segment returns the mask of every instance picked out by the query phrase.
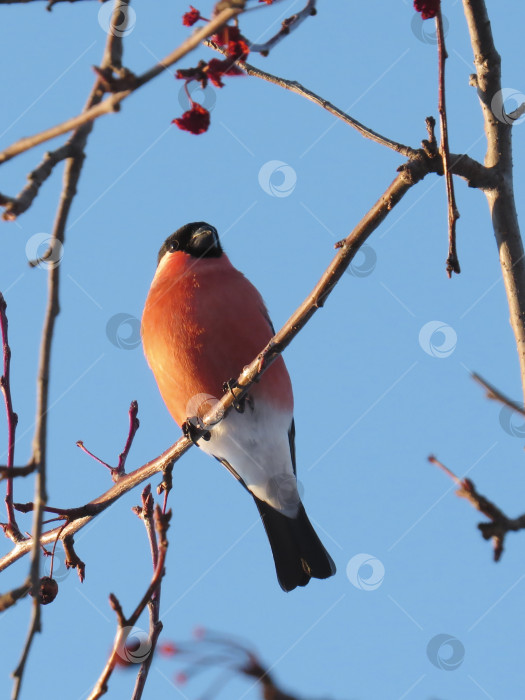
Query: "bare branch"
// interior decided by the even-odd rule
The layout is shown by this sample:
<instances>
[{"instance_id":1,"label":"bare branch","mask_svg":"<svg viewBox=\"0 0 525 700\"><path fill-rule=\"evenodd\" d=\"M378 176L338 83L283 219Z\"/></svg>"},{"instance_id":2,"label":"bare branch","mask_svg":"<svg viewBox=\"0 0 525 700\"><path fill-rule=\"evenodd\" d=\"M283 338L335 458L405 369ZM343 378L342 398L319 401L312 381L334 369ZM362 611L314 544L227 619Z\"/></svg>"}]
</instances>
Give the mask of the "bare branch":
<instances>
[{"instance_id":1,"label":"bare branch","mask_svg":"<svg viewBox=\"0 0 525 700\"><path fill-rule=\"evenodd\" d=\"M120 476L125 474L125 464L134 439L136 433L140 425L140 423L137 417L138 411L138 404L136 401L132 401L130 407L128 414L129 414L129 430L127 440L124 449L120 454L117 469L117 474Z\"/></svg>"},{"instance_id":2,"label":"bare branch","mask_svg":"<svg viewBox=\"0 0 525 700\"><path fill-rule=\"evenodd\" d=\"M57 125L32 136L20 139L0 153L0 164L38 145L58 136L91 123L102 115L120 110L120 103L136 90L155 78L167 68L177 62L194 49L207 37L215 33L232 18L243 12L240 1L237 6L224 9L208 23L188 38L178 47L158 63L141 75L129 80L130 86L111 95L102 101L99 100L80 114Z\"/></svg>"},{"instance_id":3,"label":"bare branch","mask_svg":"<svg viewBox=\"0 0 525 700\"><path fill-rule=\"evenodd\" d=\"M3 373L0 377L0 389L4 397L8 432L8 450L6 476L7 483L5 500L7 515L7 524L0 523L5 535L16 543L24 539L18 527L15 516L13 504L13 482L12 471L14 464L15 438L18 416L13 410L10 381L10 371L11 351L8 338L8 321L6 312L7 304L2 294L0 292L0 332L3 350Z\"/></svg>"},{"instance_id":4,"label":"bare branch","mask_svg":"<svg viewBox=\"0 0 525 700\"><path fill-rule=\"evenodd\" d=\"M503 279L509 306L510 320L515 337L520 365L523 395L525 399L525 255L519 227L514 197L512 162L512 119L505 119L501 83L501 59L495 48L490 24L484 0L462 0L472 44L476 74L474 79L481 105L487 142L485 165L494 170L497 178L497 186L485 191L487 197L498 248Z\"/></svg>"},{"instance_id":5,"label":"bare branch","mask_svg":"<svg viewBox=\"0 0 525 700\"><path fill-rule=\"evenodd\" d=\"M457 496L467 499L475 509L487 516L491 522L478 523L478 528L485 540L492 539L494 552L494 561L499 561L504 549L504 539L507 533L525 529L525 514L513 519L509 518L491 501L477 492L473 482L469 478L460 479L434 456L429 456L428 461L440 467L458 485Z\"/></svg>"},{"instance_id":6,"label":"bare branch","mask_svg":"<svg viewBox=\"0 0 525 700\"><path fill-rule=\"evenodd\" d=\"M21 598L28 594L31 587L29 580L20 586L4 594L0 594L0 612L3 612L13 605Z\"/></svg>"},{"instance_id":7,"label":"bare branch","mask_svg":"<svg viewBox=\"0 0 525 700\"><path fill-rule=\"evenodd\" d=\"M150 647L149 652L140 667L131 700L139 700L142 696L157 644L158 638L163 628L162 622L160 620L160 606L161 582L153 593L148 603L149 617L149 641ZM149 485L143 490L142 497L142 508L134 509L144 522L149 542L152 558L153 570L155 571L158 565L159 549L154 525L153 508L154 502L151 493L151 488Z\"/></svg>"},{"instance_id":8,"label":"bare branch","mask_svg":"<svg viewBox=\"0 0 525 700\"><path fill-rule=\"evenodd\" d=\"M27 465L19 467L14 467L10 468L6 466L0 466L0 481L4 480L9 473L13 478L20 476L26 476L32 473L36 468L36 464L28 463Z\"/></svg>"},{"instance_id":9,"label":"bare branch","mask_svg":"<svg viewBox=\"0 0 525 700\"><path fill-rule=\"evenodd\" d=\"M159 550L158 560L149 586L146 592L130 617L125 618L118 599L111 593L110 601L117 615L118 623L118 628L112 651L99 678L87 700L96 700L106 693L108 688L108 681L118 661L118 657L123 655L128 635L154 594L158 589L165 571L164 567L167 548L168 544L166 534L171 516L171 512L163 514L158 506L155 512L155 523L158 536ZM153 652L150 648L149 655L151 656ZM134 697L140 698L140 694Z\"/></svg>"},{"instance_id":10,"label":"bare branch","mask_svg":"<svg viewBox=\"0 0 525 700\"><path fill-rule=\"evenodd\" d=\"M85 2L89 0L44 0L47 4L45 9L50 11L55 4L62 2L74 3L75 2ZM38 0L0 0L0 5L21 4L35 3ZM106 2L109 0L97 0L100 2Z\"/></svg>"},{"instance_id":11,"label":"bare branch","mask_svg":"<svg viewBox=\"0 0 525 700\"><path fill-rule=\"evenodd\" d=\"M0 205L6 206L2 218L7 221L12 221L29 208L38 194L41 186L48 179L56 165L63 160L74 155L74 149L72 143L66 143L55 150L46 153L40 165L31 172L27 177L29 182L15 198L8 198L4 197L4 201L0 201Z\"/></svg>"},{"instance_id":12,"label":"bare branch","mask_svg":"<svg viewBox=\"0 0 525 700\"><path fill-rule=\"evenodd\" d=\"M289 35L291 31L295 29L306 19L310 16L317 14L316 6L316 0L308 0L305 6L302 10L287 18L283 21L280 29L273 37L263 44L250 44L250 51L268 55L269 51L283 39Z\"/></svg>"},{"instance_id":13,"label":"bare branch","mask_svg":"<svg viewBox=\"0 0 525 700\"><path fill-rule=\"evenodd\" d=\"M65 554L65 564L67 568L76 568L79 579L81 583L84 581L85 575L85 564L78 556L74 548L74 539L72 535L68 535L63 538L62 542Z\"/></svg>"},{"instance_id":14,"label":"bare branch","mask_svg":"<svg viewBox=\"0 0 525 700\"><path fill-rule=\"evenodd\" d=\"M443 169L446 182L448 209L449 249L447 260L446 269L449 279L452 273L460 274L460 268L456 246L456 223L460 216L456 203L452 175L450 169L450 155L448 137L448 126L446 109L445 76L445 62L448 57L445 46L445 38L441 8L441 4L439 2L436 17L436 30L438 46L439 82L438 99L438 109L440 117L441 135L440 151L443 162Z\"/></svg>"},{"instance_id":15,"label":"bare branch","mask_svg":"<svg viewBox=\"0 0 525 700\"><path fill-rule=\"evenodd\" d=\"M298 696L292 696L282 690L275 680L270 670L260 659L258 655L246 642L230 635L223 634L208 629L200 630L196 640L180 644L168 645L167 656L172 649L176 649L179 656L188 660L188 664L180 675L185 681L209 670L222 670L222 672L204 693L203 697L210 699L216 696L235 675L244 676L252 681L252 686L249 690L259 684L263 700L299 700Z\"/></svg>"},{"instance_id":16,"label":"bare branch","mask_svg":"<svg viewBox=\"0 0 525 700\"><path fill-rule=\"evenodd\" d=\"M125 473L125 464L136 433L139 427L140 423L137 417L138 411L138 402L132 401L128 412L129 418L129 427L128 436L123 451L120 453L117 467L113 467L109 464L99 458L89 450L85 446L81 440L77 441L76 445L84 452L92 458L110 470L112 479L116 483Z\"/></svg>"},{"instance_id":17,"label":"bare branch","mask_svg":"<svg viewBox=\"0 0 525 700\"><path fill-rule=\"evenodd\" d=\"M40 552L43 514L47 501L46 475L47 467L47 425L51 351L55 322L59 312L59 296L60 264L51 264L48 273L48 298L43 326L38 368L35 428L30 463L37 465L35 483L35 505L32 528L30 576L31 588L34 592L39 589L40 573ZM93 127L93 122L87 121L71 135L68 143L74 150L74 155L66 160L63 178L63 185L52 234L52 244L63 245L68 217L72 202L75 196L84 160L84 151L88 137ZM35 633L41 632L40 597L34 594L29 630L19 663L13 673L14 681L12 699L18 700L25 666ZM126 0L116 0L106 44L111 44L115 41L114 28L118 24L121 7ZM97 79L84 109L88 110L102 99L103 94L99 88ZM65 537L64 526L60 527L56 537Z\"/></svg>"},{"instance_id":18,"label":"bare branch","mask_svg":"<svg viewBox=\"0 0 525 700\"><path fill-rule=\"evenodd\" d=\"M486 395L488 399L495 400L500 402L520 414L525 416L525 411L524 407L510 399L476 373L472 373L472 378L482 386L486 391Z\"/></svg>"},{"instance_id":19,"label":"bare branch","mask_svg":"<svg viewBox=\"0 0 525 700\"><path fill-rule=\"evenodd\" d=\"M295 93L313 102L318 105L357 130L361 135L389 148L407 157L412 157L417 155L418 151L410 147L396 142L376 132L362 124L332 104L332 103L306 88L296 81L291 81L266 72L244 61L238 60L235 63L250 76L257 77ZM226 51L212 40L207 40L203 44L226 56Z\"/></svg>"}]
</instances>

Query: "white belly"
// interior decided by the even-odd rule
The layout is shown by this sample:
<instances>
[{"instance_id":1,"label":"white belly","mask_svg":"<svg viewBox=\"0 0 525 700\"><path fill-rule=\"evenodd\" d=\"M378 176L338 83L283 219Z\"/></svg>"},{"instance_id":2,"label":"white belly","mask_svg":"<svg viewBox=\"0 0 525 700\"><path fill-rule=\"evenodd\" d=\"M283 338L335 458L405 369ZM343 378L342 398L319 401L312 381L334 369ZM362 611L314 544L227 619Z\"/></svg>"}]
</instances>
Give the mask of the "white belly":
<instances>
[{"instance_id":1,"label":"white belly","mask_svg":"<svg viewBox=\"0 0 525 700\"><path fill-rule=\"evenodd\" d=\"M211 438L208 442L202 439L198 442L199 447L207 453L227 462L254 495L289 517L296 516L300 501L293 469L288 432L292 421L292 413L277 411L261 400L255 400L253 408L247 400L243 414L233 409L225 418L211 430Z\"/></svg>"}]
</instances>

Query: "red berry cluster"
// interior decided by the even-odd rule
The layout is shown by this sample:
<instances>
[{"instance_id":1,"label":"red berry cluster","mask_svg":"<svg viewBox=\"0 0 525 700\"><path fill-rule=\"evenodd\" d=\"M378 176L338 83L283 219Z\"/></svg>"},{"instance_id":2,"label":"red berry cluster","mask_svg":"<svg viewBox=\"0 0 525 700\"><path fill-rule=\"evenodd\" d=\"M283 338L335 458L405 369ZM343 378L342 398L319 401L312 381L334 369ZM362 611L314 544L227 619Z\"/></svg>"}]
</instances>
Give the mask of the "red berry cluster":
<instances>
[{"instance_id":1,"label":"red berry cluster","mask_svg":"<svg viewBox=\"0 0 525 700\"><path fill-rule=\"evenodd\" d=\"M207 62L201 60L196 67L188 69L180 69L176 72L175 77L184 80L186 91L190 104L190 109L181 116L173 121L179 128L194 134L202 134L209 128L210 120L210 112L200 104L193 101L187 89L187 85L192 81L198 81L202 88L206 88L209 80L216 87L221 88L225 85L221 79L225 76L233 76L244 75L243 71L234 63L238 60L246 58L250 50L248 43L236 25L226 25L211 39L225 50L226 56L223 60L214 58ZM190 5L190 10L183 15L183 25L192 26L199 20L207 21L196 8ZM273 0L260 0L272 5Z\"/></svg>"},{"instance_id":2,"label":"red berry cluster","mask_svg":"<svg viewBox=\"0 0 525 700\"><path fill-rule=\"evenodd\" d=\"M420 12L423 20L430 19L435 17L439 10L440 4L440 0L414 0L414 7L417 12Z\"/></svg>"}]
</instances>

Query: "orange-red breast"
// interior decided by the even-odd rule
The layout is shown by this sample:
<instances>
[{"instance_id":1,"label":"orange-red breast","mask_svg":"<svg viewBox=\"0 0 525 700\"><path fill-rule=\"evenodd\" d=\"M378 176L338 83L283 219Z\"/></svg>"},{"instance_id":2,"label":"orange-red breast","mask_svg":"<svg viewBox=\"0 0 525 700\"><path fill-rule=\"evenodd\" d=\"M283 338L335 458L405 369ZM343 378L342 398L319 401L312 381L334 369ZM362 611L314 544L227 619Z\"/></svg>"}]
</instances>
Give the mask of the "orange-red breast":
<instances>
[{"instance_id":1,"label":"orange-red breast","mask_svg":"<svg viewBox=\"0 0 525 700\"><path fill-rule=\"evenodd\" d=\"M170 236L160 249L157 269L146 302L142 320L142 337L145 354L167 408L180 427L188 420L206 412L215 397L221 397L224 383L239 376L244 366L251 362L270 340L273 330L265 305L258 291L231 263L222 249L216 229L204 222L186 224ZM280 585L286 591L306 585L311 577L326 578L335 573L335 566L308 519L298 493L295 472L293 397L290 379L282 357L279 357L250 389L241 407L230 411L226 417L212 428L207 440L201 437L197 444L204 451L220 460L252 495L262 518L271 546Z\"/></svg>"}]
</instances>

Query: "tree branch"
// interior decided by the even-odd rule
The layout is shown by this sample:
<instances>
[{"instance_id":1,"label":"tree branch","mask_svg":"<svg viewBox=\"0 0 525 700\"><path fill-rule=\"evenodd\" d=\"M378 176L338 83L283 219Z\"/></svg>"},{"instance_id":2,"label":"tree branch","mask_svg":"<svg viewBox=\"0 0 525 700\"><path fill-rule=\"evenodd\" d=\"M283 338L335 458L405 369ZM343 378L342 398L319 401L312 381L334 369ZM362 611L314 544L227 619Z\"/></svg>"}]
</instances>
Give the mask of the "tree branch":
<instances>
[{"instance_id":1,"label":"tree branch","mask_svg":"<svg viewBox=\"0 0 525 700\"><path fill-rule=\"evenodd\" d=\"M2 220L13 221L18 216L26 211L31 205L38 194L41 186L48 179L56 165L63 160L74 155L74 150L71 143L67 143L54 150L45 154L42 161L27 177L28 183L15 198L5 197L0 201L0 205L5 206L5 210L2 216Z\"/></svg>"},{"instance_id":2,"label":"tree branch","mask_svg":"<svg viewBox=\"0 0 525 700\"><path fill-rule=\"evenodd\" d=\"M498 401L512 410L525 416L525 411L524 407L513 401L506 396L476 373L472 373L472 378L484 388L488 399Z\"/></svg>"},{"instance_id":3,"label":"tree branch","mask_svg":"<svg viewBox=\"0 0 525 700\"><path fill-rule=\"evenodd\" d=\"M487 197L498 248L502 274L509 306L511 324L515 337L519 359L523 394L525 399L525 255L519 227L514 197L512 163L512 120L503 119L503 98L501 90L501 59L495 48L490 24L484 0L462 0L472 44L476 74L472 79L477 88L482 110L487 143L485 165L496 173L498 185L485 191ZM495 115L496 108L502 108L497 110L501 119Z\"/></svg>"},{"instance_id":4,"label":"tree branch","mask_svg":"<svg viewBox=\"0 0 525 700\"><path fill-rule=\"evenodd\" d=\"M121 81L129 84L126 88L112 94L104 100L100 101L86 109L80 114L57 125L32 136L23 138L17 141L0 153L0 164L36 146L60 135L81 127L92 122L101 116L121 109L119 104L135 91L162 73L165 69L178 61L198 46L207 37L215 33L231 19L243 12L244 1L240 0L230 0L231 4L236 6L224 8L220 13L204 26L196 31L178 47L161 61L139 76Z\"/></svg>"},{"instance_id":5,"label":"tree branch","mask_svg":"<svg viewBox=\"0 0 525 700\"><path fill-rule=\"evenodd\" d=\"M316 0L308 0L305 6L302 10L287 18L282 22L280 30L270 39L263 44L250 44L250 51L257 52L263 55L268 55L269 51L302 23L306 19L310 16L317 14L316 6Z\"/></svg>"},{"instance_id":6,"label":"tree branch","mask_svg":"<svg viewBox=\"0 0 525 700\"><path fill-rule=\"evenodd\" d=\"M439 82L438 97L438 109L440 118L441 136L440 152L443 162L443 170L446 182L448 210L449 250L445 268L450 279L452 272L457 274L461 272L456 247L456 223L460 215L456 204L452 174L450 170L450 156L448 136L448 127L446 107L445 78L445 63L448 56L445 45L445 35L441 7L439 2L436 17L436 31L438 46Z\"/></svg>"},{"instance_id":7,"label":"tree branch","mask_svg":"<svg viewBox=\"0 0 525 700\"><path fill-rule=\"evenodd\" d=\"M163 624L160 620L160 608L161 582L153 593L148 603L149 617L149 642L150 646L149 653L141 664L137 677L133 694L131 700L139 700L142 696L157 644L158 638L163 628ZM138 507L134 509L138 516L143 520L146 530L150 546L153 568L154 572L158 566L159 550L154 524L153 511L154 501L149 484L143 491L142 496L142 508Z\"/></svg>"},{"instance_id":8,"label":"tree branch","mask_svg":"<svg viewBox=\"0 0 525 700\"><path fill-rule=\"evenodd\" d=\"M56 318L59 313L59 296L60 264L50 264L48 274L48 296L40 348L37 387L35 428L30 463L37 465L35 481L35 506L33 518L32 535L29 545L32 551L29 577L32 591L37 591L39 587L40 571L40 551L43 515L47 500L46 476L47 466L47 425L51 350ZM74 149L74 156L67 158L63 178L63 185L52 234L52 244L64 245L66 226L72 202L75 196L84 160L84 150L94 123L88 121L74 132L67 143ZM12 699L17 700L27 659L35 633L41 632L41 602L38 595L34 595L29 632L17 667L13 673L14 681ZM105 46L113 44L115 40L122 41L121 37L115 38L113 28L118 25L120 10L128 0L116 0ZM103 95L97 79L84 109L88 111L101 100ZM63 526L56 535L62 538L69 533L63 533ZM105 58L109 54L106 47Z\"/></svg>"},{"instance_id":9,"label":"tree branch","mask_svg":"<svg viewBox=\"0 0 525 700\"><path fill-rule=\"evenodd\" d=\"M50 11L54 5L60 2L66 2L70 3L79 2L85 2L89 0L44 0L47 4L45 9ZM36 2L36 0L0 0L0 5L21 4L26 4ZM100 2L106 2L109 0L97 0Z\"/></svg>"},{"instance_id":10,"label":"tree branch","mask_svg":"<svg viewBox=\"0 0 525 700\"><path fill-rule=\"evenodd\" d=\"M244 61L239 60L234 63L250 76L257 77L295 93L317 104L358 131L361 135L389 148L407 157L411 157L417 154L417 150L403 144L397 143L367 127L331 103L305 87L296 81L291 81L266 72ZM203 44L223 55L227 55L225 50L213 41L208 39Z\"/></svg>"},{"instance_id":11,"label":"tree branch","mask_svg":"<svg viewBox=\"0 0 525 700\"><path fill-rule=\"evenodd\" d=\"M129 635L152 596L158 589L165 571L164 566L168 542L166 536L166 532L169 527L169 521L171 517L171 511L163 515L158 505L155 512L155 524L159 539L159 549L158 560L148 589L132 614L128 619L124 617L119 601L114 595L110 593L110 603L117 615L118 623L118 630L110 656L99 678L87 700L96 700L108 691L107 683L118 661L119 656L126 661L126 642ZM148 656L153 654L151 647L148 651Z\"/></svg>"},{"instance_id":12,"label":"tree branch","mask_svg":"<svg viewBox=\"0 0 525 700\"><path fill-rule=\"evenodd\" d=\"M13 481L12 470L14 466L15 439L18 416L13 410L10 380L10 371L11 351L8 336L8 321L6 313L7 303L0 292L0 332L3 350L3 373L0 377L0 389L4 397L7 423L8 439L8 450L6 470L6 481L7 479L5 502L7 514L7 524L0 523L5 535L15 543L25 539L17 526L13 504Z\"/></svg>"},{"instance_id":13,"label":"tree branch","mask_svg":"<svg viewBox=\"0 0 525 700\"><path fill-rule=\"evenodd\" d=\"M477 524L484 540L492 539L494 552L494 561L499 561L504 549L504 539L507 533L525 529L525 514L513 519L509 518L490 500L478 493L473 482L467 478L460 479L434 456L429 456L428 461L442 469L458 486L456 493L459 497L467 499L476 510L487 516L491 522L484 522Z\"/></svg>"}]
</instances>

